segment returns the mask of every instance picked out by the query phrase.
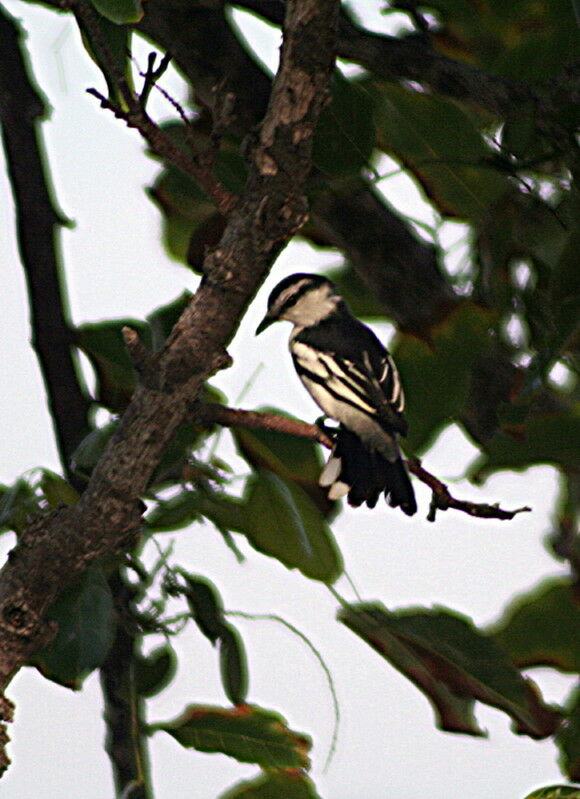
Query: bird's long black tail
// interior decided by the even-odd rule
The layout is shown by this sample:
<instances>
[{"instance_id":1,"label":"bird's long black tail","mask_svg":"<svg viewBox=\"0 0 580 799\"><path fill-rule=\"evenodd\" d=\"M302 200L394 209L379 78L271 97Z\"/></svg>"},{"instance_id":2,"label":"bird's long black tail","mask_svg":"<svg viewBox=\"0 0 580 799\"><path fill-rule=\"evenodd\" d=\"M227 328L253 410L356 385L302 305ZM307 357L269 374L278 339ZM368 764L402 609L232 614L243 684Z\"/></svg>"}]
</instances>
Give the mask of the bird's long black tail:
<instances>
[{"instance_id":1,"label":"bird's long black tail","mask_svg":"<svg viewBox=\"0 0 580 799\"><path fill-rule=\"evenodd\" d=\"M381 493L384 493L387 500L392 507L400 507L404 513L411 516L418 510L413 489L403 461L399 456L394 462L389 461L380 453L367 447L356 434L340 426L335 436L335 443L330 458L320 477L320 484L329 487L329 498L334 499L347 494L349 504L355 507L365 503L371 508L375 506Z\"/></svg>"}]
</instances>

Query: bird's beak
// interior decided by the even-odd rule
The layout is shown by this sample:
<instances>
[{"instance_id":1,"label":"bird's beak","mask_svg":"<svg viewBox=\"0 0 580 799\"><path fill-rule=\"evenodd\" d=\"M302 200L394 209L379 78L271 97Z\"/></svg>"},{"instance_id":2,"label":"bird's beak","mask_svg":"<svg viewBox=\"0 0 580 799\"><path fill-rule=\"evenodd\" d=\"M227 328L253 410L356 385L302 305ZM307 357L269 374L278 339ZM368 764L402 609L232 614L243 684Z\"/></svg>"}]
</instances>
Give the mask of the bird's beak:
<instances>
[{"instance_id":1,"label":"bird's beak","mask_svg":"<svg viewBox=\"0 0 580 799\"><path fill-rule=\"evenodd\" d=\"M272 317L267 314L260 323L256 329L255 335L259 335L261 333L271 325L271 324L277 320L273 317Z\"/></svg>"}]
</instances>

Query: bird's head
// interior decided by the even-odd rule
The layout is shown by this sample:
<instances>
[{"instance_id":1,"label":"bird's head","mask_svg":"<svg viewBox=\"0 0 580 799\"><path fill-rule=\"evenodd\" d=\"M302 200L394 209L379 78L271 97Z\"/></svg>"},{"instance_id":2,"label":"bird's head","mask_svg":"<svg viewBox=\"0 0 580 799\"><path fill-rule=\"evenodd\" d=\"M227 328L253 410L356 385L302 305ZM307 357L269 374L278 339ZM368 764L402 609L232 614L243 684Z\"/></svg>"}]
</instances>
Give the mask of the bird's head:
<instances>
[{"instance_id":1,"label":"bird's head","mask_svg":"<svg viewBox=\"0 0 580 799\"><path fill-rule=\"evenodd\" d=\"M256 330L256 335L262 332L275 321L288 320L298 327L308 327L318 323L335 313L341 298L337 293L334 284L328 279L320 275L304 273L297 273L284 279L274 288L269 297L267 313Z\"/></svg>"}]
</instances>

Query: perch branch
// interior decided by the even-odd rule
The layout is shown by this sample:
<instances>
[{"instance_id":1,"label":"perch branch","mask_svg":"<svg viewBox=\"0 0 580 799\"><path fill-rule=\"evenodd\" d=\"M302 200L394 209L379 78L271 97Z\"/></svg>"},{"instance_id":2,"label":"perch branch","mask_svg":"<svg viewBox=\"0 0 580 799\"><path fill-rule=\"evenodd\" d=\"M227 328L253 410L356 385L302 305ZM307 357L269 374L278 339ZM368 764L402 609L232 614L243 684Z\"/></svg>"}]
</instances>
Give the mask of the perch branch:
<instances>
[{"instance_id":1,"label":"perch branch","mask_svg":"<svg viewBox=\"0 0 580 799\"><path fill-rule=\"evenodd\" d=\"M197 406L193 413L196 422L213 423L228 427L241 427L266 429L306 438L319 443L330 449L333 443L331 437L317 426L275 414L230 408L216 404L208 403ZM477 518L511 520L519 513L532 511L528 506L511 511L502 509L496 504L477 503L458 499L452 496L445 484L425 469L417 458L409 458L406 462L409 471L432 490L432 498L428 519L434 522L436 510L447 510L451 508Z\"/></svg>"}]
</instances>

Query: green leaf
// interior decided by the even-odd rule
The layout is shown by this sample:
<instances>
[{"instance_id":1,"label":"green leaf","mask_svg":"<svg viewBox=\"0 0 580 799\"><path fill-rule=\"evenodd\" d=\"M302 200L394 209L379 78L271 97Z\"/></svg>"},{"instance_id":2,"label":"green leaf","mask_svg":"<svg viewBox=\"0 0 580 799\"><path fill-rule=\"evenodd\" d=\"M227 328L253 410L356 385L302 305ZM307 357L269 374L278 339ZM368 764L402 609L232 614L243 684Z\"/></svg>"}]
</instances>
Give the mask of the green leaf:
<instances>
[{"instance_id":1,"label":"green leaf","mask_svg":"<svg viewBox=\"0 0 580 799\"><path fill-rule=\"evenodd\" d=\"M100 14L111 22L118 24L131 23L139 22L142 18L144 13L141 0L91 0L91 3Z\"/></svg>"},{"instance_id":2,"label":"green leaf","mask_svg":"<svg viewBox=\"0 0 580 799\"><path fill-rule=\"evenodd\" d=\"M251 780L241 782L221 795L218 799L321 799L312 781L303 773L293 770L279 771L263 774Z\"/></svg>"},{"instance_id":3,"label":"green leaf","mask_svg":"<svg viewBox=\"0 0 580 799\"><path fill-rule=\"evenodd\" d=\"M243 642L237 630L230 623L225 623L221 630L219 646L221 679L227 698L235 705L242 705L247 698L249 677L248 673L247 658Z\"/></svg>"},{"instance_id":4,"label":"green leaf","mask_svg":"<svg viewBox=\"0 0 580 799\"><path fill-rule=\"evenodd\" d=\"M423 609L409 609L390 612L381 603L364 603L340 610L339 619L414 683L427 697L433 705L437 716L437 726L446 731L483 735L473 715L474 701L480 701L504 711L515 721L518 733L541 739L554 733L561 717L541 701L533 685L524 679L493 639L481 633L469 619L445 608Z\"/></svg>"},{"instance_id":5,"label":"green leaf","mask_svg":"<svg viewBox=\"0 0 580 799\"><path fill-rule=\"evenodd\" d=\"M512 660L520 669L535 666L550 666L565 672L580 673L580 608L574 594L574 587L571 581L565 578L552 578L544 581L530 591L515 598L505 610L500 620L487 631L500 646L509 653Z\"/></svg>"},{"instance_id":6,"label":"green leaf","mask_svg":"<svg viewBox=\"0 0 580 799\"><path fill-rule=\"evenodd\" d=\"M205 578L190 574L180 569L180 573L185 579L187 584L184 593L191 611L193 619L202 633L214 645L222 635L226 625L224 614L223 602L217 589L213 583Z\"/></svg>"},{"instance_id":7,"label":"green leaf","mask_svg":"<svg viewBox=\"0 0 580 799\"><path fill-rule=\"evenodd\" d=\"M146 317L151 330L152 349L155 350L161 349L174 326L184 310L189 304L193 295L190 291L185 290L184 292L171 302L158 308Z\"/></svg>"},{"instance_id":8,"label":"green leaf","mask_svg":"<svg viewBox=\"0 0 580 799\"><path fill-rule=\"evenodd\" d=\"M177 658L172 647L167 643L155 649L145 657L134 657L134 673L137 693L141 696L147 698L157 695L172 681L177 669Z\"/></svg>"},{"instance_id":9,"label":"green leaf","mask_svg":"<svg viewBox=\"0 0 580 799\"><path fill-rule=\"evenodd\" d=\"M471 379L471 368L488 346L488 330L494 318L491 312L473 303L465 303L447 316L445 320L430 331L431 339L429 343L410 334L398 334L391 349L400 372L406 395L409 400L405 413L409 426L409 434L404 443L405 449L413 453L424 451L443 427L461 414L467 401Z\"/></svg>"},{"instance_id":10,"label":"green leaf","mask_svg":"<svg viewBox=\"0 0 580 799\"><path fill-rule=\"evenodd\" d=\"M371 94L355 80L348 80L336 69L331 84L332 101L320 114L313 142L313 162L318 169L327 175L335 177L358 173L369 161L373 150L375 137L373 100Z\"/></svg>"},{"instance_id":11,"label":"green leaf","mask_svg":"<svg viewBox=\"0 0 580 799\"><path fill-rule=\"evenodd\" d=\"M311 747L311 741L307 736L290 730L284 718L278 714L252 705L244 705L231 709L191 704L180 717L171 722L154 724L149 727L150 733L161 731L167 732L186 748L193 748L199 751L225 754L241 762L256 763L266 769L307 769L309 765L308 753Z\"/></svg>"},{"instance_id":12,"label":"green leaf","mask_svg":"<svg viewBox=\"0 0 580 799\"><path fill-rule=\"evenodd\" d=\"M40 487L46 499L51 507L57 507L62 504L73 506L78 502L80 496L76 490L63 478L59 475L49 470L43 469L40 483Z\"/></svg>"},{"instance_id":13,"label":"green leaf","mask_svg":"<svg viewBox=\"0 0 580 799\"><path fill-rule=\"evenodd\" d=\"M199 505L197 492L185 490L167 500L160 500L155 508L146 515L145 522L148 528L153 531L165 532L180 529L187 526L199 518Z\"/></svg>"},{"instance_id":14,"label":"green leaf","mask_svg":"<svg viewBox=\"0 0 580 799\"><path fill-rule=\"evenodd\" d=\"M0 531L12 530L18 532L24 531L29 516L34 513L40 511L39 501L33 490L26 480L20 478L11 486L0 486Z\"/></svg>"},{"instance_id":15,"label":"green leaf","mask_svg":"<svg viewBox=\"0 0 580 799\"><path fill-rule=\"evenodd\" d=\"M413 92L394 84L374 85L379 113L379 141L383 149L393 156L412 172L419 182L428 198L442 215L464 219L478 219L494 201L509 188L508 178L489 167L485 160L492 154L469 117L454 103L424 92Z\"/></svg>"},{"instance_id":16,"label":"green leaf","mask_svg":"<svg viewBox=\"0 0 580 799\"><path fill-rule=\"evenodd\" d=\"M341 575L343 567L342 559L329 527L320 512L300 487L268 470L260 469L246 482L243 529L253 547L265 554L275 557L289 568L297 568L307 577L331 584Z\"/></svg>"},{"instance_id":17,"label":"green leaf","mask_svg":"<svg viewBox=\"0 0 580 799\"><path fill-rule=\"evenodd\" d=\"M129 57L132 32L128 25L121 25L107 18L108 15L94 14L94 26L86 26L81 18L76 18L81 30L83 44L89 55L101 70L107 84L109 97L112 101L124 106L125 102L122 94L118 89L118 75L123 76L130 88L133 86L131 64Z\"/></svg>"},{"instance_id":18,"label":"green leaf","mask_svg":"<svg viewBox=\"0 0 580 799\"><path fill-rule=\"evenodd\" d=\"M566 708L567 717L565 722L556 733L556 742L560 750L560 764L564 773L572 780L580 782L580 690L578 687L572 694ZM578 798L580 799L580 789Z\"/></svg>"},{"instance_id":19,"label":"green leaf","mask_svg":"<svg viewBox=\"0 0 580 799\"><path fill-rule=\"evenodd\" d=\"M124 319L82 325L76 329L76 344L88 357L95 371L97 379L96 398L99 403L115 412L120 412L128 405L136 384L136 375L126 350L121 331L124 326L128 326L135 330L144 345L150 348L151 340L149 327L144 323L136 320Z\"/></svg>"},{"instance_id":20,"label":"green leaf","mask_svg":"<svg viewBox=\"0 0 580 799\"><path fill-rule=\"evenodd\" d=\"M554 413L529 413L525 423L515 431L498 430L493 437L486 445L486 452L476 459L469 469L468 476L475 482L482 482L493 472L503 469L520 470L535 464L545 463L569 469L576 469L578 460L578 447L577 443L580 439L580 402L562 411Z\"/></svg>"},{"instance_id":21,"label":"green leaf","mask_svg":"<svg viewBox=\"0 0 580 799\"><path fill-rule=\"evenodd\" d=\"M298 484L307 494L324 516L328 516L337 505L327 499L327 492L317 484L323 466L319 445L304 438L276 431L262 429L234 428L232 433L240 453L254 469L266 468L284 479ZM270 407L261 407L258 411L272 413L290 419L296 418Z\"/></svg>"},{"instance_id":22,"label":"green leaf","mask_svg":"<svg viewBox=\"0 0 580 799\"><path fill-rule=\"evenodd\" d=\"M48 611L48 619L58 623L58 631L52 641L44 648L36 652L30 661L47 679L78 691L87 675L103 663L107 656L114 639L116 624L115 610L110 588L100 566L90 566L84 573L81 578L63 592Z\"/></svg>"},{"instance_id":23,"label":"green leaf","mask_svg":"<svg viewBox=\"0 0 580 799\"><path fill-rule=\"evenodd\" d=\"M580 799L580 787L569 785L555 785L535 790L524 798L526 799Z\"/></svg>"},{"instance_id":24,"label":"green leaf","mask_svg":"<svg viewBox=\"0 0 580 799\"><path fill-rule=\"evenodd\" d=\"M117 419L103 426L92 431L83 439L75 451L72 458L72 464L74 471L82 475L88 476L102 455L111 437L114 433L119 423Z\"/></svg>"}]
</instances>

